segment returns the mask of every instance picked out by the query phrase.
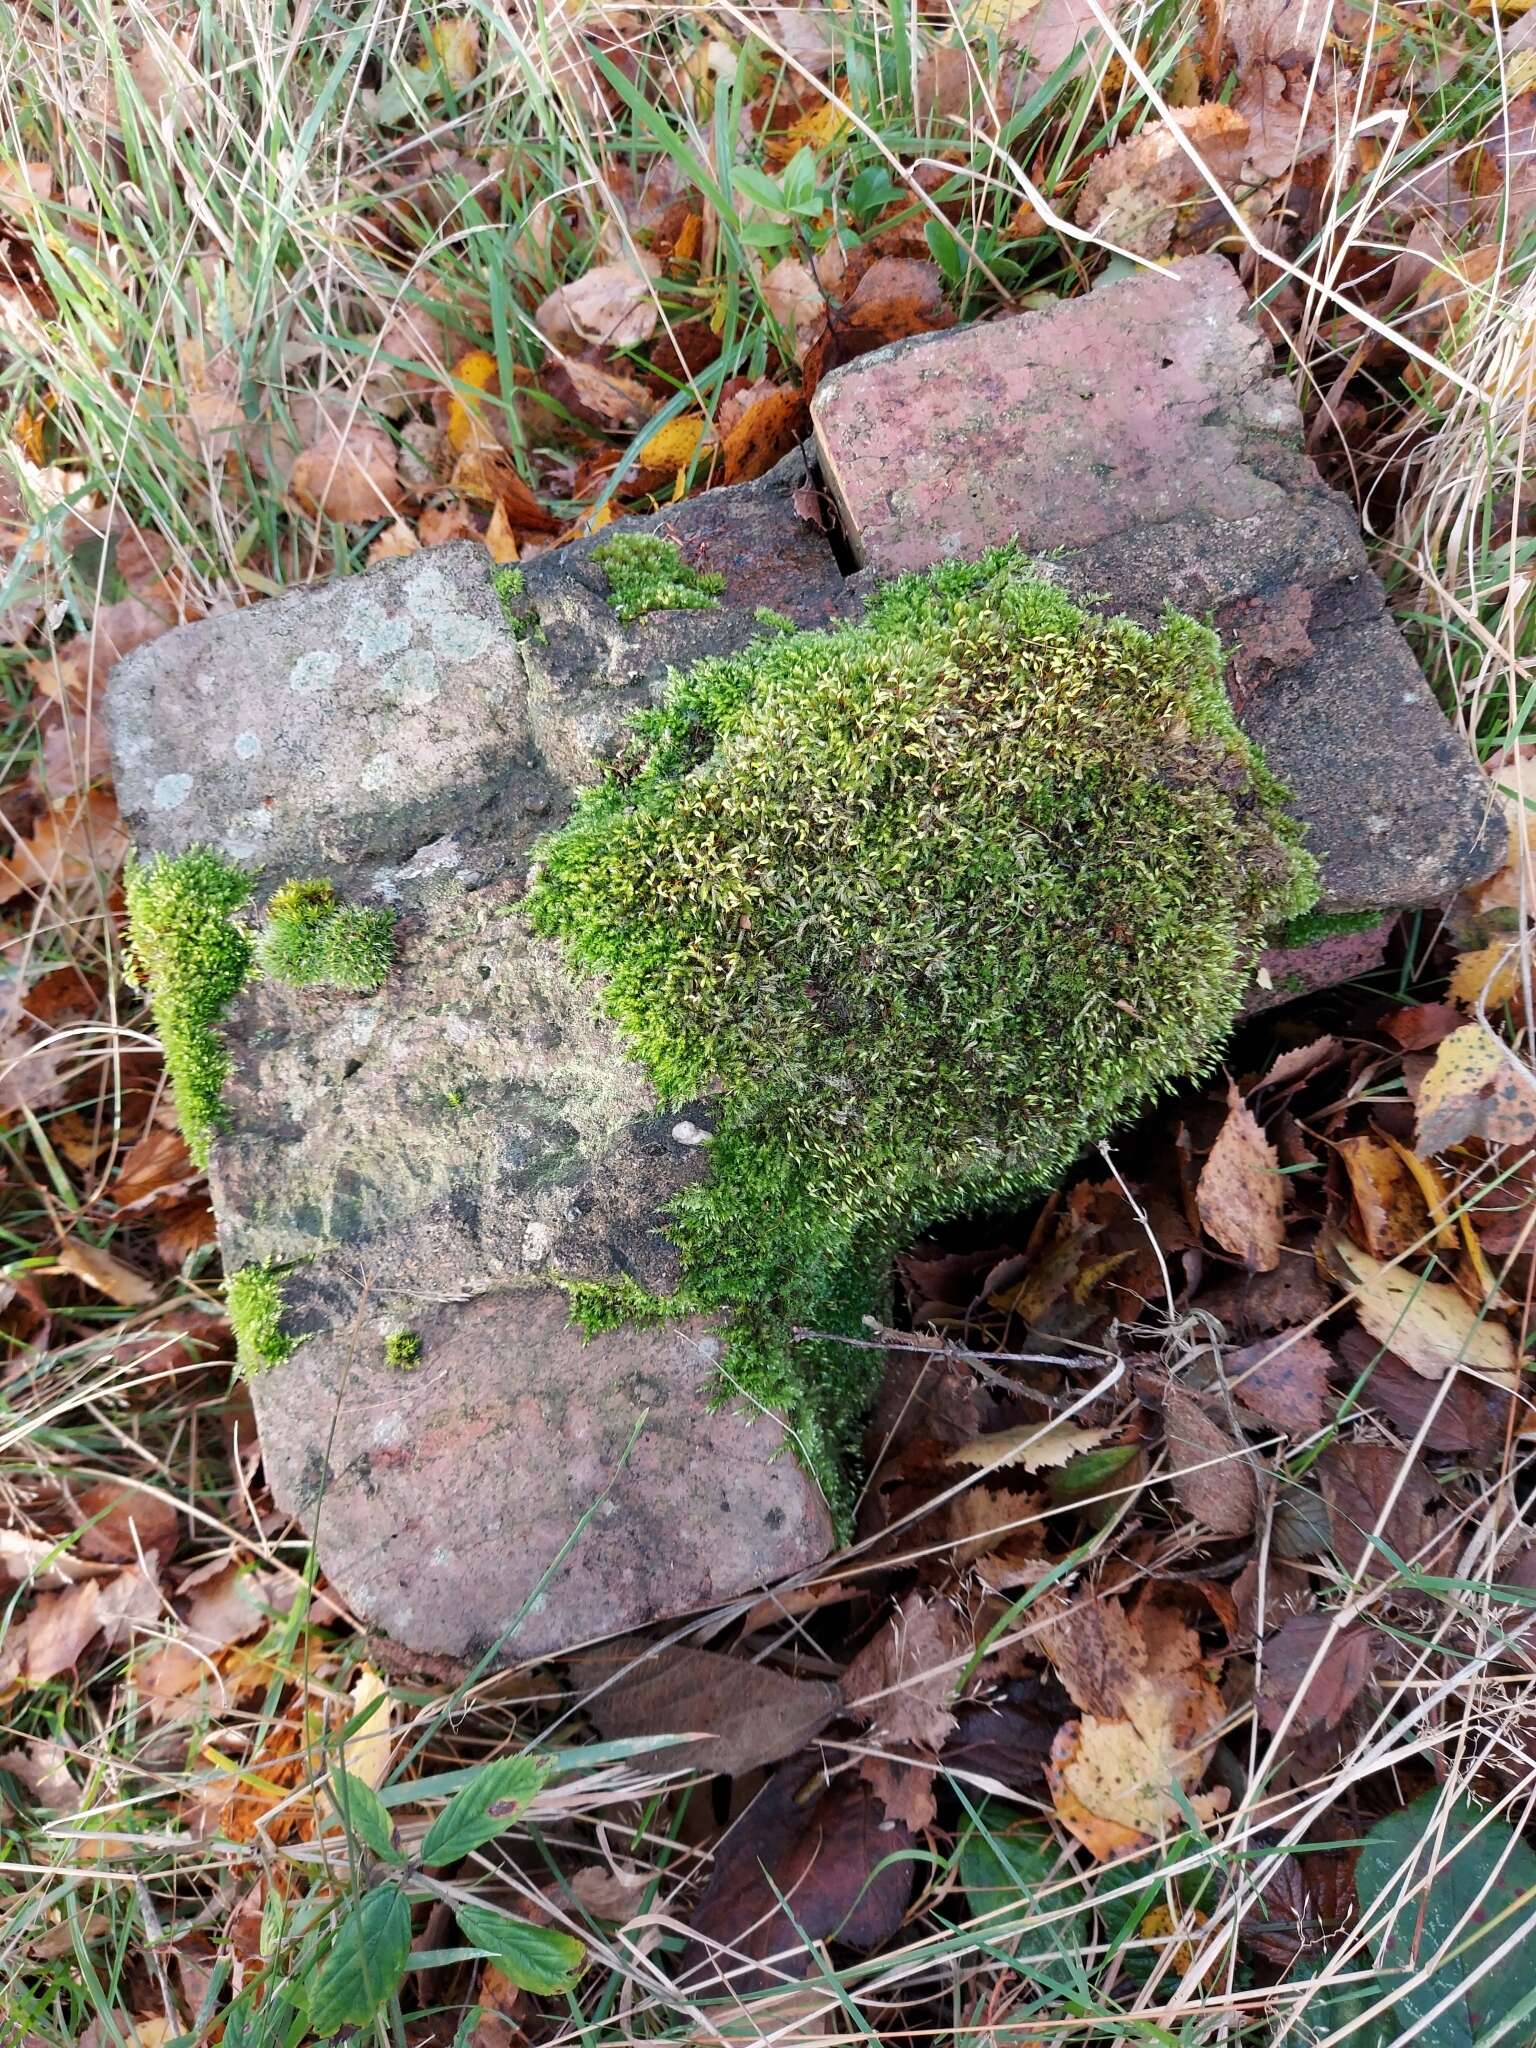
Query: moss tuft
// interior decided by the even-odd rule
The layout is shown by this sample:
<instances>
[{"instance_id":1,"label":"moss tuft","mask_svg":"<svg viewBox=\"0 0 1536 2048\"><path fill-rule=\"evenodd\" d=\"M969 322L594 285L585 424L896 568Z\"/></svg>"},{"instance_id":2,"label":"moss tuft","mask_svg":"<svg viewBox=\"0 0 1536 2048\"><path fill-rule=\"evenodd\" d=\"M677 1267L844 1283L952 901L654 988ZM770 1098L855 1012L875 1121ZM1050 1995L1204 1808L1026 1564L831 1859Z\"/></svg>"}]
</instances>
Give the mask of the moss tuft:
<instances>
[{"instance_id":1,"label":"moss tuft","mask_svg":"<svg viewBox=\"0 0 1536 2048\"><path fill-rule=\"evenodd\" d=\"M281 1272L271 1261L248 1264L235 1272L226 1283L226 1303L236 1343L237 1366L247 1378L289 1360L304 1340L283 1330L284 1299Z\"/></svg>"},{"instance_id":2,"label":"moss tuft","mask_svg":"<svg viewBox=\"0 0 1536 2048\"><path fill-rule=\"evenodd\" d=\"M1355 934L1374 929L1382 923L1385 913L1379 910L1325 912L1313 910L1305 912L1291 919L1269 938L1272 946L1282 949L1292 949L1308 945L1327 938Z\"/></svg>"},{"instance_id":3,"label":"moss tuft","mask_svg":"<svg viewBox=\"0 0 1536 2048\"><path fill-rule=\"evenodd\" d=\"M423 1353L422 1340L418 1333L402 1330L389 1332L384 1341L385 1364L401 1371L413 1371L420 1363Z\"/></svg>"},{"instance_id":4,"label":"moss tuft","mask_svg":"<svg viewBox=\"0 0 1536 2048\"><path fill-rule=\"evenodd\" d=\"M252 883L239 869L210 850L195 848L177 856L159 855L146 864L131 863L125 876L130 974L146 990L162 1045L179 1123L195 1164L206 1167L213 1136L223 1126L221 1099L230 1061L217 1028L251 971L253 942L233 917L249 900Z\"/></svg>"},{"instance_id":5,"label":"moss tuft","mask_svg":"<svg viewBox=\"0 0 1536 2048\"><path fill-rule=\"evenodd\" d=\"M725 1314L730 1326L722 1384L785 1413L808 1462L831 1485L871 1385L870 1353L794 1341L794 1328L854 1332L896 1242L951 1215L1019 1200L1050 1184L1081 1150L1177 1076L1207 1067L1235 1015L1267 931L1315 899L1315 874L1279 788L1231 717L1215 636L1172 612L1157 634L1088 616L1008 550L887 585L858 625L772 637L674 678L665 705L638 718L627 756L545 845L529 907L538 930L561 940L574 967L605 978L603 1002L671 1105L712 1090L719 1106L708 1180L679 1197L669 1223L686 1277L668 1312ZM575 1314L590 1327L639 1307L619 1288L575 1291Z\"/></svg>"},{"instance_id":6,"label":"moss tuft","mask_svg":"<svg viewBox=\"0 0 1536 2048\"><path fill-rule=\"evenodd\" d=\"M593 549L591 559L604 569L609 585L610 604L626 624L647 613L664 610L716 608L719 593L725 589L725 577L717 572L700 572L686 563L677 544L654 535L620 534Z\"/></svg>"},{"instance_id":7,"label":"moss tuft","mask_svg":"<svg viewBox=\"0 0 1536 2048\"><path fill-rule=\"evenodd\" d=\"M337 902L333 886L326 880L308 879L285 882L271 897L255 946L255 963L263 974L295 988L322 987L355 994L372 994L383 984L393 963L395 944L395 913L388 909L343 907Z\"/></svg>"},{"instance_id":8,"label":"moss tuft","mask_svg":"<svg viewBox=\"0 0 1536 2048\"><path fill-rule=\"evenodd\" d=\"M515 638L522 639L528 636L534 622L531 612L525 607L526 583L524 573L516 563L509 563L496 566L492 573L492 584L498 598L507 627Z\"/></svg>"}]
</instances>

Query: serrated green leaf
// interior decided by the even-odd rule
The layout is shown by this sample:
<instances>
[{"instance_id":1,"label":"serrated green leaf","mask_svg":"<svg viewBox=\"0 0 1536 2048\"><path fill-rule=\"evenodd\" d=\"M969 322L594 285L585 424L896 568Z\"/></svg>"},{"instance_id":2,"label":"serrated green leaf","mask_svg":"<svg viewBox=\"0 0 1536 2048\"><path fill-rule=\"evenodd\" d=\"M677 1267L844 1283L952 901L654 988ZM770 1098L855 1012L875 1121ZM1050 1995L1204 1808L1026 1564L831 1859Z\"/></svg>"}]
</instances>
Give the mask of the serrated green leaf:
<instances>
[{"instance_id":1,"label":"serrated green leaf","mask_svg":"<svg viewBox=\"0 0 1536 2048\"><path fill-rule=\"evenodd\" d=\"M453 1863L502 1832L545 1783L550 1767L546 1761L525 1755L500 1760L482 1768L473 1781L455 1794L430 1827L420 1849L421 1862L429 1866Z\"/></svg>"},{"instance_id":2,"label":"serrated green leaf","mask_svg":"<svg viewBox=\"0 0 1536 2048\"><path fill-rule=\"evenodd\" d=\"M346 1908L335 1923L307 1989L310 2027L320 2038L329 2038L345 2025L365 2026L381 2011L401 1984L409 1958L411 1941L411 1906L398 1886L390 1882L369 1891Z\"/></svg>"},{"instance_id":3,"label":"serrated green leaf","mask_svg":"<svg viewBox=\"0 0 1536 2048\"><path fill-rule=\"evenodd\" d=\"M1067 1953L1086 1939L1087 1929L1079 1888L1059 1886L1061 1851L1046 1828L1003 1800L981 1799L958 1848L958 1872L973 1917L990 1916L983 1931L991 1939L1010 1937L1041 1917L1037 1894L1051 1885L1050 1914L1064 1913L1042 1928L1031 1945L1035 1953L1014 1958L1020 1970L1044 1985L1059 1989L1068 1979ZM1016 1913L999 1909L1016 1906Z\"/></svg>"},{"instance_id":4,"label":"serrated green leaf","mask_svg":"<svg viewBox=\"0 0 1536 2048\"><path fill-rule=\"evenodd\" d=\"M488 1956L515 1985L536 1995L553 1996L573 1988L586 1962L586 1946L575 1937L555 1929L537 1926L521 1917L505 1915L483 1907L466 1904L456 1908L460 1929L470 1942Z\"/></svg>"},{"instance_id":5,"label":"serrated green leaf","mask_svg":"<svg viewBox=\"0 0 1536 2048\"><path fill-rule=\"evenodd\" d=\"M1531 1988L1529 1936L1536 1935L1536 1853L1504 1823L1487 1818L1465 1798L1445 1808L1439 1794L1431 1792L1371 1828L1357 1863L1356 1884L1363 1918L1374 1930L1380 1992L1397 1991L1391 2020L1397 2039L1455 1992L1449 2003L1415 2035L1422 2048L1465 2048L1496 2033L1502 2048L1528 2048L1536 2039L1536 1997ZM1491 1954L1523 1930L1528 1939L1517 1940L1499 1962L1476 1976Z\"/></svg>"},{"instance_id":6,"label":"serrated green leaf","mask_svg":"<svg viewBox=\"0 0 1536 2048\"><path fill-rule=\"evenodd\" d=\"M375 1855L385 1861L397 1863L403 1860L393 1841L392 1826L388 1812L372 1787L344 1769L337 1766L330 1774L330 1797L337 1815L348 1834L359 1840Z\"/></svg>"}]
</instances>

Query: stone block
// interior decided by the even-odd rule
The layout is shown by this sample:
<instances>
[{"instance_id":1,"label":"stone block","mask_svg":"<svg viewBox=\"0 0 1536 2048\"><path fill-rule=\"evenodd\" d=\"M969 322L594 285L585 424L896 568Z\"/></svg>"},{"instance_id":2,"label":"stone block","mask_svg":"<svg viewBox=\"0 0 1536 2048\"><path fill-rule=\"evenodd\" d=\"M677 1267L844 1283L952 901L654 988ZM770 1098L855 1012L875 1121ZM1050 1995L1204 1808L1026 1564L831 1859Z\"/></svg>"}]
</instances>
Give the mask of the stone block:
<instances>
[{"instance_id":1,"label":"stone block","mask_svg":"<svg viewBox=\"0 0 1536 2048\"><path fill-rule=\"evenodd\" d=\"M1304 451L1300 413L1228 263L1210 255L1120 281L1042 311L898 343L828 376L811 408L821 463L858 559L883 576L1014 540L1046 560L1078 599L1152 624L1166 604L1212 620L1230 653L1229 681L1239 717L1289 786L1322 869L1324 911L1389 911L1439 902L1498 865L1484 782L1438 705L1389 614L1350 505L1325 485ZM1333 979L1334 958L1320 953L1309 973Z\"/></svg>"}]
</instances>

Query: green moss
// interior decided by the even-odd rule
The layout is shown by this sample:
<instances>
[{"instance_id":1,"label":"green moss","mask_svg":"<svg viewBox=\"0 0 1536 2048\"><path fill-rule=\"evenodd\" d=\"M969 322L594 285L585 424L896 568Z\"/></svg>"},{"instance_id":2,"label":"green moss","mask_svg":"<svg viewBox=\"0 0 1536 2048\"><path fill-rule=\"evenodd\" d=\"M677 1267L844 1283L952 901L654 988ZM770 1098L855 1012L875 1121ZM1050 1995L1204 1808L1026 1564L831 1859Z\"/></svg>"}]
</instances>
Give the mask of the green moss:
<instances>
[{"instance_id":1,"label":"green moss","mask_svg":"<svg viewBox=\"0 0 1536 2048\"><path fill-rule=\"evenodd\" d=\"M795 621L787 615L767 606L758 606L754 612L754 620L766 632L792 632L796 630Z\"/></svg>"},{"instance_id":2,"label":"green moss","mask_svg":"<svg viewBox=\"0 0 1536 2048\"><path fill-rule=\"evenodd\" d=\"M508 628L515 638L524 639L529 635L534 623L533 614L525 607L526 583L523 571L515 562L496 566L492 574L492 582Z\"/></svg>"},{"instance_id":3,"label":"green moss","mask_svg":"<svg viewBox=\"0 0 1536 2048\"><path fill-rule=\"evenodd\" d=\"M384 983L393 962L395 943L395 913L389 909L344 907L338 903L333 886L326 880L309 879L286 882L271 896L255 946L255 964L264 975L296 988L321 987L357 994L372 994Z\"/></svg>"},{"instance_id":4,"label":"green moss","mask_svg":"<svg viewBox=\"0 0 1536 2048\"><path fill-rule=\"evenodd\" d=\"M225 1298L236 1343L237 1366L247 1378L288 1360L304 1340L283 1330L284 1298L281 1271L271 1260L243 1266L228 1279Z\"/></svg>"},{"instance_id":5,"label":"green moss","mask_svg":"<svg viewBox=\"0 0 1536 2048\"><path fill-rule=\"evenodd\" d=\"M252 941L234 917L250 898L251 882L239 869L208 849L193 849L176 856L157 856L146 864L131 863L125 876L130 974L146 990L164 1051L175 1108L191 1155L198 1166L206 1166L213 1136L223 1123L221 1100L230 1060L217 1028L251 971Z\"/></svg>"},{"instance_id":6,"label":"green moss","mask_svg":"<svg viewBox=\"0 0 1536 2048\"><path fill-rule=\"evenodd\" d=\"M1329 913L1317 911L1307 911L1289 920L1270 940L1275 947L1287 949L1298 948L1323 939L1367 931L1380 925L1385 914L1380 910Z\"/></svg>"},{"instance_id":7,"label":"green moss","mask_svg":"<svg viewBox=\"0 0 1536 2048\"><path fill-rule=\"evenodd\" d=\"M663 610L716 608L719 593L725 589L725 577L717 572L699 572L686 563L677 544L650 534L618 534L592 550L591 559L603 568L609 584L610 602L620 618L627 623L647 613Z\"/></svg>"},{"instance_id":8,"label":"green moss","mask_svg":"<svg viewBox=\"0 0 1536 2048\"><path fill-rule=\"evenodd\" d=\"M393 1368L404 1371L413 1371L419 1364L423 1354L422 1341L418 1333L396 1329L386 1336L384 1346L386 1364Z\"/></svg>"},{"instance_id":9,"label":"green moss","mask_svg":"<svg viewBox=\"0 0 1536 2048\"><path fill-rule=\"evenodd\" d=\"M1172 613L1157 634L1087 616L1007 550L886 586L858 626L770 638L673 678L666 704L639 717L626 755L543 848L530 914L579 969L604 978L603 1003L670 1105L713 1093L711 1176L677 1201L669 1225L687 1277L663 1308L729 1318L722 1386L785 1412L804 1456L825 1480L838 1469L870 1387L872 1353L795 1341L792 1331L856 1332L896 1243L948 1216L1029 1197L1172 1078L1208 1067L1238 1007L1267 931L1315 898L1314 869L1276 783L1232 719L1213 635ZM576 1317L591 1328L659 1306L617 1287L573 1290Z\"/></svg>"}]
</instances>

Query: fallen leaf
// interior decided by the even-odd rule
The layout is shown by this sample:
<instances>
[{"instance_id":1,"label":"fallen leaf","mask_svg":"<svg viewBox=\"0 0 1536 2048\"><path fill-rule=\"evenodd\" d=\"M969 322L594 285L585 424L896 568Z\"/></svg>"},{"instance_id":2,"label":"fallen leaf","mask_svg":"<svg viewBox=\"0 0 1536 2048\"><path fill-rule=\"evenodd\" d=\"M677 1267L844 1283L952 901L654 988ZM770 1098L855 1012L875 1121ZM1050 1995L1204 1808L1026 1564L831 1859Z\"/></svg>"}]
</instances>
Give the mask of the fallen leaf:
<instances>
[{"instance_id":1,"label":"fallen leaf","mask_svg":"<svg viewBox=\"0 0 1536 2048\"><path fill-rule=\"evenodd\" d=\"M855 1656L843 1676L842 1697L849 1710L870 1726L873 1738L886 1748L907 1743L937 1755L956 1725L952 1702L962 1662L971 1645L971 1636L958 1613L947 1601L909 1592L877 1636Z\"/></svg>"},{"instance_id":2,"label":"fallen leaf","mask_svg":"<svg viewBox=\"0 0 1536 2048\"><path fill-rule=\"evenodd\" d=\"M180 1131L150 1123L123 1156L110 1186L110 1197L120 1214L180 1198L201 1175L191 1159Z\"/></svg>"},{"instance_id":3,"label":"fallen leaf","mask_svg":"<svg viewBox=\"0 0 1536 2048\"><path fill-rule=\"evenodd\" d=\"M76 1547L83 1556L108 1562L133 1563L142 1554L155 1553L163 1565L174 1554L179 1532L179 1516L174 1504L155 1491L123 1480L106 1480L85 1487L73 1499L81 1525Z\"/></svg>"},{"instance_id":4,"label":"fallen leaf","mask_svg":"<svg viewBox=\"0 0 1536 2048\"><path fill-rule=\"evenodd\" d=\"M1258 1509L1257 1489L1248 1451L1211 1418L1188 1390L1176 1384L1169 1386L1163 1398L1164 1437L1173 1489L1183 1510L1218 1536L1239 1536L1252 1529Z\"/></svg>"},{"instance_id":5,"label":"fallen leaf","mask_svg":"<svg viewBox=\"0 0 1536 2048\"><path fill-rule=\"evenodd\" d=\"M535 310L535 323L550 345L565 351L589 342L614 350L636 348L652 338L661 315L655 288L663 267L655 257L643 252L634 259L600 264L548 295Z\"/></svg>"},{"instance_id":6,"label":"fallen leaf","mask_svg":"<svg viewBox=\"0 0 1536 2048\"><path fill-rule=\"evenodd\" d=\"M55 1262L61 1269L122 1306L133 1307L145 1305L156 1297L158 1290L154 1284L106 1250L86 1244L78 1238L69 1237L59 1248Z\"/></svg>"},{"instance_id":7,"label":"fallen leaf","mask_svg":"<svg viewBox=\"0 0 1536 2048\"><path fill-rule=\"evenodd\" d=\"M425 39L454 90L461 92L474 82L480 71L480 30L474 14L449 16L430 25L425 32Z\"/></svg>"},{"instance_id":8,"label":"fallen leaf","mask_svg":"<svg viewBox=\"0 0 1536 2048\"><path fill-rule=\"evenodd\" d=\"M542 505L518 471L512 457L497 445L482 445L468 449L456 460L450 479L453 488L469 499L499 507L509 526L518 531L546 534L558 532L564 522Z\"/></svg>"},{"instance_id":9,"label":"fallen leaf","mask_svg":"<svg viewBox=\"0 0 1536 2048\"><path fill-rule=\"evenodd\" d=\"M692 1938L678 1968L678 1989L688 1997L726 1976L733 1998L804 1976L814 1968L818 1944L831 1939L859 1953L871 1952L896 1933L911 1897L914 1878L909 1831L888 1819L871 1787L857 1774L844 1774L823 1790L820 1760L796 1759L782 1766L715 1848L708 1882L689 1921Z\"/></svg>"},{"instance_id":10,"label":"fallen leaf","mask_svg":"<svg viewBox=\"0 0 1536 2048\"><path fill-rule=\"evenodd\" d=\"M1465 1020L1452 1004L1436 1002L1409 1006L1391 1013L1385 1021L1384 1029L1404 1051L1429 1050L1463 1025Z\"/></svg>"},{"instance_id":11,"label":"fallen leaf","mask_svg":"<svg viewBox=\"0 0 1536 2048\"><path fill-rule=\"evenodd\" d=\"M1291 1615L1264 1648L1257 1704L1261 1724L1272 1733L1289 1717L1291 1726L1302 1732L1317 1726L1336 1728L1373 1674L1375 1633L1365 1621L1352 1621L1334 1631L1334 1617L1324 1612Z\"/></svg>"},{"instance_id":12,"label":"fallen leaf","mask_svg":"<svg viewBox=\"0 0 1536 2048\"><path fill-rule=\"evenodd\" d=\"M1225 1786L1203 1795L1191 1791L1207 1764L1198 1738L1216 1724L1176 1720L1171 1710L1149 1712L1145 1729L1128 1720L1104 1720L1091 1715L1064 1724L1054 1739L1046 1776L1058 1818L1095 1858L1103 1860L1143 1847L1187 1826L1184 1804L1173 1795L1176 1787L1199 1821L1208 1823L1226 1809L1230 1796Z\"/></svg>"},{"instance_id":13,"label":"fallen leaf","mask_svg":"<svg viewBox=\"0 0 1536 2048\"><path fill-rule=\"evenodd\" d=\"M74 1669L80 1656L100 1630L101 1581L91 1578L59 1592L40 1594L22 1620L12 1623L0 1644L0 1693L17 1684L24 1688L39 1686Z\"/></svg>"},{"instance_id":14,"label":"fallen leaf","mask_svg":"<svg viewBox=\"0 0 1536 2048\"><path fill-rule=\"evenodd\" d=\"M1518 1385L1519 1369L1514 1341L1505 1326L1480 1316L1459 1290L1450 1284L1428 1280L1410 1268L1386 1265L1344 1238L1333 1238L1324 1247L1325 1264L1352 1294L1360 1321L1370 1334L1426 1379L1439 1379L1459 1367L1510 1389Z\"/></svg>"},{"instance_id":15,"label":"fallen leaf","mask_svg":"<svg viewBox=\"0 0 1536 2048\"><path fill-rule=\"evenodd\" d=\"M1290 1048L1278 1055L1264 1074L1259 1085L1265 1087L1280 1086L1312 1075L1337 1059L1343 1050L1340 1040L1331 1034L1326 1034Z\"/></svg>"},{"instance_id":16,"label":"fallen leaf","mask_svg":"<svg viewBox=\"0 0 1536 2048\"><path fill-rule=\"evenodd\" d=\"M1449 1572L1454 1567L1457 1544L1455 1520L1436 1480L1419 1459L1407 1460L1403 1451L1390 1444L1353 1441L1333 1443L1323 1453L1317 1468L1328 1516L1333 1551L1341 1569L1349 1576L1379 1581L1396 1575L1394 1557L1429 1574Z\"/></svg>"},{"instance_id":17,"label":"fallen leaf","mask_svg":"<svg viewBox=\"0 0 1536 2048\"><path fill-rule=\"evenodd\" d=\"M793 342L797 359L803 354L804 343L827 311L827 295L811 268L798 257L783 257L764 274L759 288L764 303L771 317Z\"/></svg>"},{"instance_id":18,"label":"fallen leaf","mask_svg":"<svg viewBox=\"0 0 1536 2048\"><path fill-rule=\"evenodd\" d=\"M299 453L290 472L289 487L304 510L343 523L363 523L393 514L403 495L396 467L396 445L382 429L358 421L346 425L329 423L317 439Z\"/></svg>"},{"instance_id":19,"label":"fallen leaf","mask_svg":"<svg viewBox=\"0 0 1536 2048\"><path fill-rule=\"evenodd\" d=\"M28 839L18 840L8 860L0 860L0 904L9 903L26 890L42 896L54 890L72 887L95 876L107 880L117 873L128 850L128 838L118 814L115 799L109 790L96 788L44 815Z\"/></svg>"},{"instance_id":20,"label":"fallen leaf","mask_svg":"<svg viewBox=\"0 0 1536 2048\"><path fill-rule=\"evenodd\" d=\"M1507 1392L1469 1374L1454 1374L1448 1393L1443 1382L1426 1380L1361 1329L1346 1330L1338 1345L1345 1366L1365 1380L1359 1399L1364 1408L1377 1410L1404 1439L1417 1439L1422 1428L1424 1449L1466 1455L1486 1464L1498 1460L1509 1434L1511 1398ZM1533 1415L1529 1396L1516 1394L1515 1430L1528 1429Z\"/></svg>"},{"instance_id":21,"label":"fallen leaf","mask_svg":"<svg viewBox=\"0 0 1536 2048\"><path fill-rule=\"evenodd\" d=\"M1483 948L1460 954L1448 984L1449 999L1472 1010L1482 1009L1495 1010L1517 1001L1522 991L1522 946L1508 941L1500 941Z\"/></svg>"},{"instance_id":22,"label":"fallen leaf","mask_svg":"<svg viewBox=\"0 0 1536 2048\"><path fill-rule=\"evenodd\" d=\"M995 1472L1009 1467L1031 1473L1062 1466L1072 1458L1103 1443L1110 1434L1109 1428L1085 1426L1062 1420L1027 1422L1009 1430L979 1437L949 1453L944 1463Z\"/></svg>"},{"instance_id":23,"label":"fallen leaf","mask_svg":"<svg viewBox=\"0 0 1536 2048\"><path fill-rule=\"evenodd\" d=\"M1215 102L1170 112L1168 123L1151 123L1095 158L1076 202L1075 219L1080 226L1132 252L1160 258L1170 251L1178 229L1180 209L1209 197L1213 189L1230 191L1239 181L1249 132L1248 118L1234 108ZM1177 130L1196 148L1199 161L1193 160L1179 142Z\"/></svg>"},{"instance_id":24,"label":"fallen leaf","mask_svg":"<svg viewBox=\"0 0 1536 2048\"><path fill-rule=\"evenodd\" d=\"M574 357L548 364L541 378L551 397L581 422L609 432L632 431L650 418L658 407L655 398L637 379L617 371L601 368Z\"/></svg>"},{"instance_id":25,"label":"fallen leaf","mask_svg":"<svg viewBox=\"0 0 1536 2048\"><path fill-rule=\"evenodd\" d=\"M1418 1088L1416 1150L1422 1158L1444 1151L1476 1135L1495 1147L1531 1144L1536 1138L1536 1080L1516 1056L1483 1022L1464 1025L1444 1039Z\"/></svg>"},{"instance_id":26,"label":"fallen leaf","mask_svg":"<svg viewBox=\"0 0 1536 2048\"><path fill-rule=\"evenodd\" d=\"M1201 1224L1210 1237L1254 1272L1272 1271L1279 1265L1283 1236L1283 1186L1275 1151L1235 1087L1228 1084L1229 1111L1204 1166L1197 1185L1196 1198Z\"/></svg>"},{"instance_id":27,"label":"fallen leaf","mask_svg":"<svg viewBox=\"0 0 1536 2048\"><path fill-rule=\"evenodd\" d=\"M583 1696L585 1713L604 1740L687 1735L699 1740L658 1751L651 1760L652 1768L737 1776L795 1753L838 1711L838 1692L830 1683L794 1679L765 1664L678 1644L653 1651L596 1651L568 1660L571 1678Z\"/></svg>"},{"instance_id":28,"label":"fallen leaf","mask_svg":"<svg viewBox=\"0 0 1536 2048\"><path fill-rule=\"evenodd\" d=\"M392 1754L392 1726L394 1707L392 1697L380 1674L369 1664L360 1665L349 1694L347 1722L359 1724L341 1738L336 1762L355 1779L377 1791L388 1777Z\"/></svg>"},{"instance_id":29,"label":"fallen leaf","mask_svg":"<svg viewBox=\"0 0 1536 2048\"><path fill-rule=\"evenodd\" d=\"M720 423L725 484L733 484L753 480L765 474L800 442L808 428L808 413L803 394L795 387L759 384L745 395L747 403L737 406L727 427L723 407Z\"/></svg>"},{"instance_id":30,"label":"fallen leaf","mask_svg":"<svg viewBox=\"0 0 1536 2048\"><path fill-rule=\"evenodd\" d=\"M30 1792L37 1805L45 1811L57 1814L71 1814L80 1810L82 1795L68 1768L67 1753L62 1745L49 1741L33 1741L25 1747L0 1753L0 1769L14 1777Z\"/></svg>"},{"instance_id":31,"label":"fallen leaf","mask_svg":"<svg viewBox=\"0 0 1536 2048\"><path fill-rule=\"evenodd\" d=\"M1354 1233L1373 1256L1387 1261L1397 1257L1428 1241L1431 1234L1429 1216L1420 1188L1393 1145L1367 1133L1339 1140L1336 1148L1348 1175L1359 1230Z\"/></svg>"},{"instance_id":32,"label":"fallen leaf","mask_svg":"<svg viewBox=\"0 0 1536 2048\"><path fill-rule=\"evenodd\" d=\"M1285 1331L1225 1354L1226 1378L1240 1407L1291 1436L1304 1437L1320 1429L1329 1413L1331 1356L1324 1345L1304 1327Z\"/></svg>"},{"instance_id":33,"label":"fallen leaf","mask_svg":"<svg viewBox=\"0 0 1536 2048\"><path fill-rule=\"evenodd\" d=\"M863 273L850 296L839 305L826 307L824 325L808 345L804 357L805 390L809 393L834 368L898 339L951 327L954 317L945 301L942 275L932 261L895 257L880 257Z\"/></svg>"}]
</instances>

